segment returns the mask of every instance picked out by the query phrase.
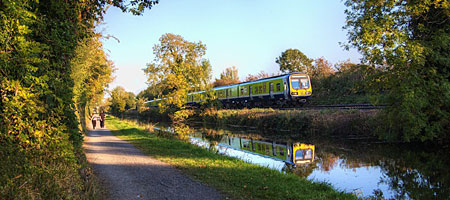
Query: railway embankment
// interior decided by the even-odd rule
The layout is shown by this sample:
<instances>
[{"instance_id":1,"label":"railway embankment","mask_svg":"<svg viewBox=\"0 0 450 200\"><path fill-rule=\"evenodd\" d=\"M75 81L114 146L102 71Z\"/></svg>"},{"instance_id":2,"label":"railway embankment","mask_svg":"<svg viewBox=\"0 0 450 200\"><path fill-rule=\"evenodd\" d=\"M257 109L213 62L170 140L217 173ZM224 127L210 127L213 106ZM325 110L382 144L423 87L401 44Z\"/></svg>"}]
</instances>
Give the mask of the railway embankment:
<instances>
[{"instance_id":1,"label":"railway embankment","mask_svg":"<svg viewBox=\"0 0 450 200\"><path fill-rule=\"evenodd\" d=\"M362 110L358 109L340 110L336 109L314 110L287 110L265 109L250 109L228 110L222 110L208 109L199 113L193 117L204 122L213 123L220 125L234 125L245 126L263 130L272 130L270 129L284 130L301 134L323 135L350 138L365 138L375 136L374 131L377 124L377 114L381 111L377 110Z\"/></svg>"},{"instance_id":2,"label":"railway embankment","mask_svg":"<svg viewBox=\"0 0 450 200\"><path fill-rule=\"evenodd\" d=\"M298 134L324 136L339 137L356 139L361 138L376 137L375 130L380 124L378 115L382 109L304 109L300 110L294 109L289 109L285 110L266 108L254 108L252 109L200 109L190 112L188 121L197 121L220 126L243 126L256 129L263 131L280 130L285 130L289 134L295 133ZM126 114L126 118L139 118L146 121L155 122L166 121L171 119L168 115L159 113L157 109L153 108L141 114L130 112Z\"/></svg>"}]
</instances>

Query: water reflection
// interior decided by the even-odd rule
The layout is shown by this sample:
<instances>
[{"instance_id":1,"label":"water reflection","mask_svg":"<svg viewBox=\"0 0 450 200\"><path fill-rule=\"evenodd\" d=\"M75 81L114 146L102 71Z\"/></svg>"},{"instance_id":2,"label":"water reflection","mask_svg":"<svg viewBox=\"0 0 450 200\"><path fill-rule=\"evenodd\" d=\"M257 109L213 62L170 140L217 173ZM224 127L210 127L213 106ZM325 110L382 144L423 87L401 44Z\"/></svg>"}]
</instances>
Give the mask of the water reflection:
<instances>
[{"instance_id":1,"label":"water reflection","mask_svg":"<svg viewBox=\"0 0 450 200\"><path fill-rule=\"evenodd\" d=\"M264 134L249 133L245 131L200 127L193 128L186 126L172 127L159 127L172 133L180 132L175 136L195 144L210 149L211 151L238 158L249 162L281 171L286 171L311 180L326 182L338 189L358 194L363 197L373 196L388 199L450 199L450 179L448 150L437 148L421 148L417 146L411 147L403 145L397 145L375 144L363 141L353 142L342 140L332 140L320 138L296 139L273 139Z\"/></svg>"}]
</instances>

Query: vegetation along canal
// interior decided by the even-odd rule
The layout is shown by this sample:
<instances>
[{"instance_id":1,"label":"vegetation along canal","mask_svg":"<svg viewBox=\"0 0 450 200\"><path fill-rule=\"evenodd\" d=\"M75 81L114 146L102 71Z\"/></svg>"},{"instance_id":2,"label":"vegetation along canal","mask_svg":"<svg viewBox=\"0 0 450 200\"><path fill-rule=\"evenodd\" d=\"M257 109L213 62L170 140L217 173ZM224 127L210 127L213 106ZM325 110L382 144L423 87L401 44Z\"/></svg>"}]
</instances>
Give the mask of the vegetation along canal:
<instances>
[{"instance_id":1,"label":"vegetation along canal","mask_svg":"<svg viewBox=\"0 0 450 200\"><path fill-rule=\"evenodd\" d=\"M363 197L382 197L386 199L426 199L433 196L444 199L450 197L450 173L449 169L450 159L447 155L448 149L437 146L432 147L397 144L385 144L368 141L355 141L319 138L300 138L284 132L277 133L276 131L265 133L245 128L213 128L197 124L188 125L175 125L169 126L159 125L154 128L157 134L176 134L186 141L219 153L244 160L248 162L271 168L275 170L284 171L315 181L328 183L337 189L356 194ZM273 135L284 135L284 137L273 138Z\"/></svg>"}]
</instances>

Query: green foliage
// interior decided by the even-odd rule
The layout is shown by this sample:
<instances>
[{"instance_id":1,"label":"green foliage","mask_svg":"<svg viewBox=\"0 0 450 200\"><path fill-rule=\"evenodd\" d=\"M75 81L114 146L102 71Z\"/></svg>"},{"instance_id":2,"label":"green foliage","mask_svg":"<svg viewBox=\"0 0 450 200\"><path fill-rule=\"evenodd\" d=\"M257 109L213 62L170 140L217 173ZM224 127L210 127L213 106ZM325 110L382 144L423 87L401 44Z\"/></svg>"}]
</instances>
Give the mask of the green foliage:
<instances>
[{"instance_id":1,"label":"green foliage","mask_svg":"<svg viewBox=\"0 0 450 200\"><path fill-rule=\"evenodd\" d=\"M138 15L144 8L153 6L156 1L140 0L126 2L119 0L107 1L101 0L97 1L21 0L2 0L0 4L0 150L1 177L0 182L0 197L8 199L76 199L83 198L83 186L81 175L77 173L81 168L79 162L82 139L82 133L78 126L79 119L83 117L83 105L101 100L103 88L110 78L111 66L101 48L101 44L93 31L94 23L101 19L106 5L111 4Z\"/></svg>"},{"instance_id":2,"label":"green foliage","mask_svg":"<svg viewBox=\"0 0 450 200\"><path fill-rule=\"evenodd\" d=\"M111 93L110 111L115 114L117 115L123 113L126 109L128 94L123 87L119 86L118 86L112 90Z\"/></svg>"},{"instance_id":3,"label":"green foliage","mask_svg":"<svg viewBox=\"0 0 450 200\"><path fill-rule=\"evenodd\" d=\"M194 110L186 109L182 109L184 110L180 110L176 111L173 115L170 115L172 122L177 123L185 121L187 119L194 114Z\"/></svg>"},{"instance_id":4,"label":"green foliage","mask_svg":"<svg viewBox=\"0 0 450 200\"><path fill-rule=\"evenodd\" d=\"M312 64L313 60L308 58L307 56L303 54L300 50L296 49L287 49L286 51L282 52L281 56L276 59L276 63L280 65L280 71L285 72L301 72L305 73L310 74L313 65Z\"/></svg>"},{"instance_id":5,"label":"green foliage","mask_svg":"<svg viewBox=\"0 0 450 200\"><path fill-rule=\"evenodd\" d=\"M126 104L125 109L127 110L131 109L135 109L136 107L136 95L132 92L127 92L126 99L125 98Z\"/></svg>"},{"instance_id":6,"label":"green foliage","mask_svg":"<svg viewBox=\"0 0 450 200\"><path fill-rule=\"evenodd\" d=\"M139 112L137 113L141 113L144 112L147 108L145 104L145 101L147 101L143 98L137 98L136 103L136 110Z\"/></svg>"},{"instance_id":7,"label":"green foliage","mask_svg":"<svg viewBox=\"0 0 450 200\"><path fill-rule=\"evenodd\" d=\"M71 62L71 70L72 72L71 77L74 82L73 92L74 96L73 99L78 116L79 123L84 131L87 131L86 121L90 121L90 118L92 110L102 104L102 101L105 89L112 80L113 64L107 57L103 49L102 43L99 41L100 37L99 35L95 35L92 37L86 38L79 42L77 47L75 50L75 55Z\"/></svg>"},{"instance_id":8,"label":"green foliage","mask_svg":"<svg viewBox=\"0 0 450 200\"><path fill-rule=\"evenodd\" d=\"M382 137L390 139L402 139L406 141L417 140L422 141L439 139L440 140L448 140L450 127L450 111L448 102L450 102L450 59L450 2L438 0L420 1L399 1L389 0L385 1L355 0L349 0L345 2L349 8L347 12L347 24L345 28L349 30L349 43L346 48L355 47L363 54L365 62L381 70L373 76L374 87L373 91L388 91L388 103L392 104L384 113L385 123L380 130Z\"/></svg>"},{"instance_id":9,"label":"green foliage","mask_svg":"<svg viewBox=\"0 0 450 200\"><path fill-rule=\"evenodd\" d=\"M181 36L168 33L159 38L160 44L155 45L153 49L156 57L152 63L148 64L146 69L144 70L148 77L149 87L150 87L159 94L157 96L165 99L160 104L161 112L164 112L168 109L176 111L183 108L186 100L185 96L187 95L188 91L197 91L206 89L209 83L211 76L211 67L209 61L202 58L205 54L206 46L200 42L197 43L184 40Z\"/></svg>"},{"instance_id":10,"label":"green foliage","mask_svg":"<svg viewBox=\"0 0 450 200\"><path fill-rule=\"evenodd\" d=\"M373 78L369 75L375 73L367 65L358 65L346 62L337 65L338 71L332 75L324 77L325 76L318 76L311 78L311 84L313 87L313 92L312 97L308 103L309 104L327 105L332 104L349 104L370 103L371 99L368 93L369 89L367 87L368 82ZM377 94L377 97L381 96L383 94Z\"/></svg>"}]
</instances>

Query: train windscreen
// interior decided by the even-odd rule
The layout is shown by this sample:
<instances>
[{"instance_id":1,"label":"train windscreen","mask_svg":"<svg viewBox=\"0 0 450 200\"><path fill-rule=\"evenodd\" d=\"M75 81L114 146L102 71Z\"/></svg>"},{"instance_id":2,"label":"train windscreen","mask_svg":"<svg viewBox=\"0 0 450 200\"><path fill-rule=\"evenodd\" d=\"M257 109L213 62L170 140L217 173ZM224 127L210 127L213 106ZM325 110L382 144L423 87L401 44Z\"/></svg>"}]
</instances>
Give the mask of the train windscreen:
<instances>
[{"instance_id":1,"label":"train windscreen","mask_svg":"<svg viewBox=\"0 0 450 200\"><path fill-rule=\"evenodd\" d=\"M309 88L309 82L307 78L306 77L304 78L295 78L291 79L292 88L295 89L305 89Z\"/></svg>"}]
</instances>

